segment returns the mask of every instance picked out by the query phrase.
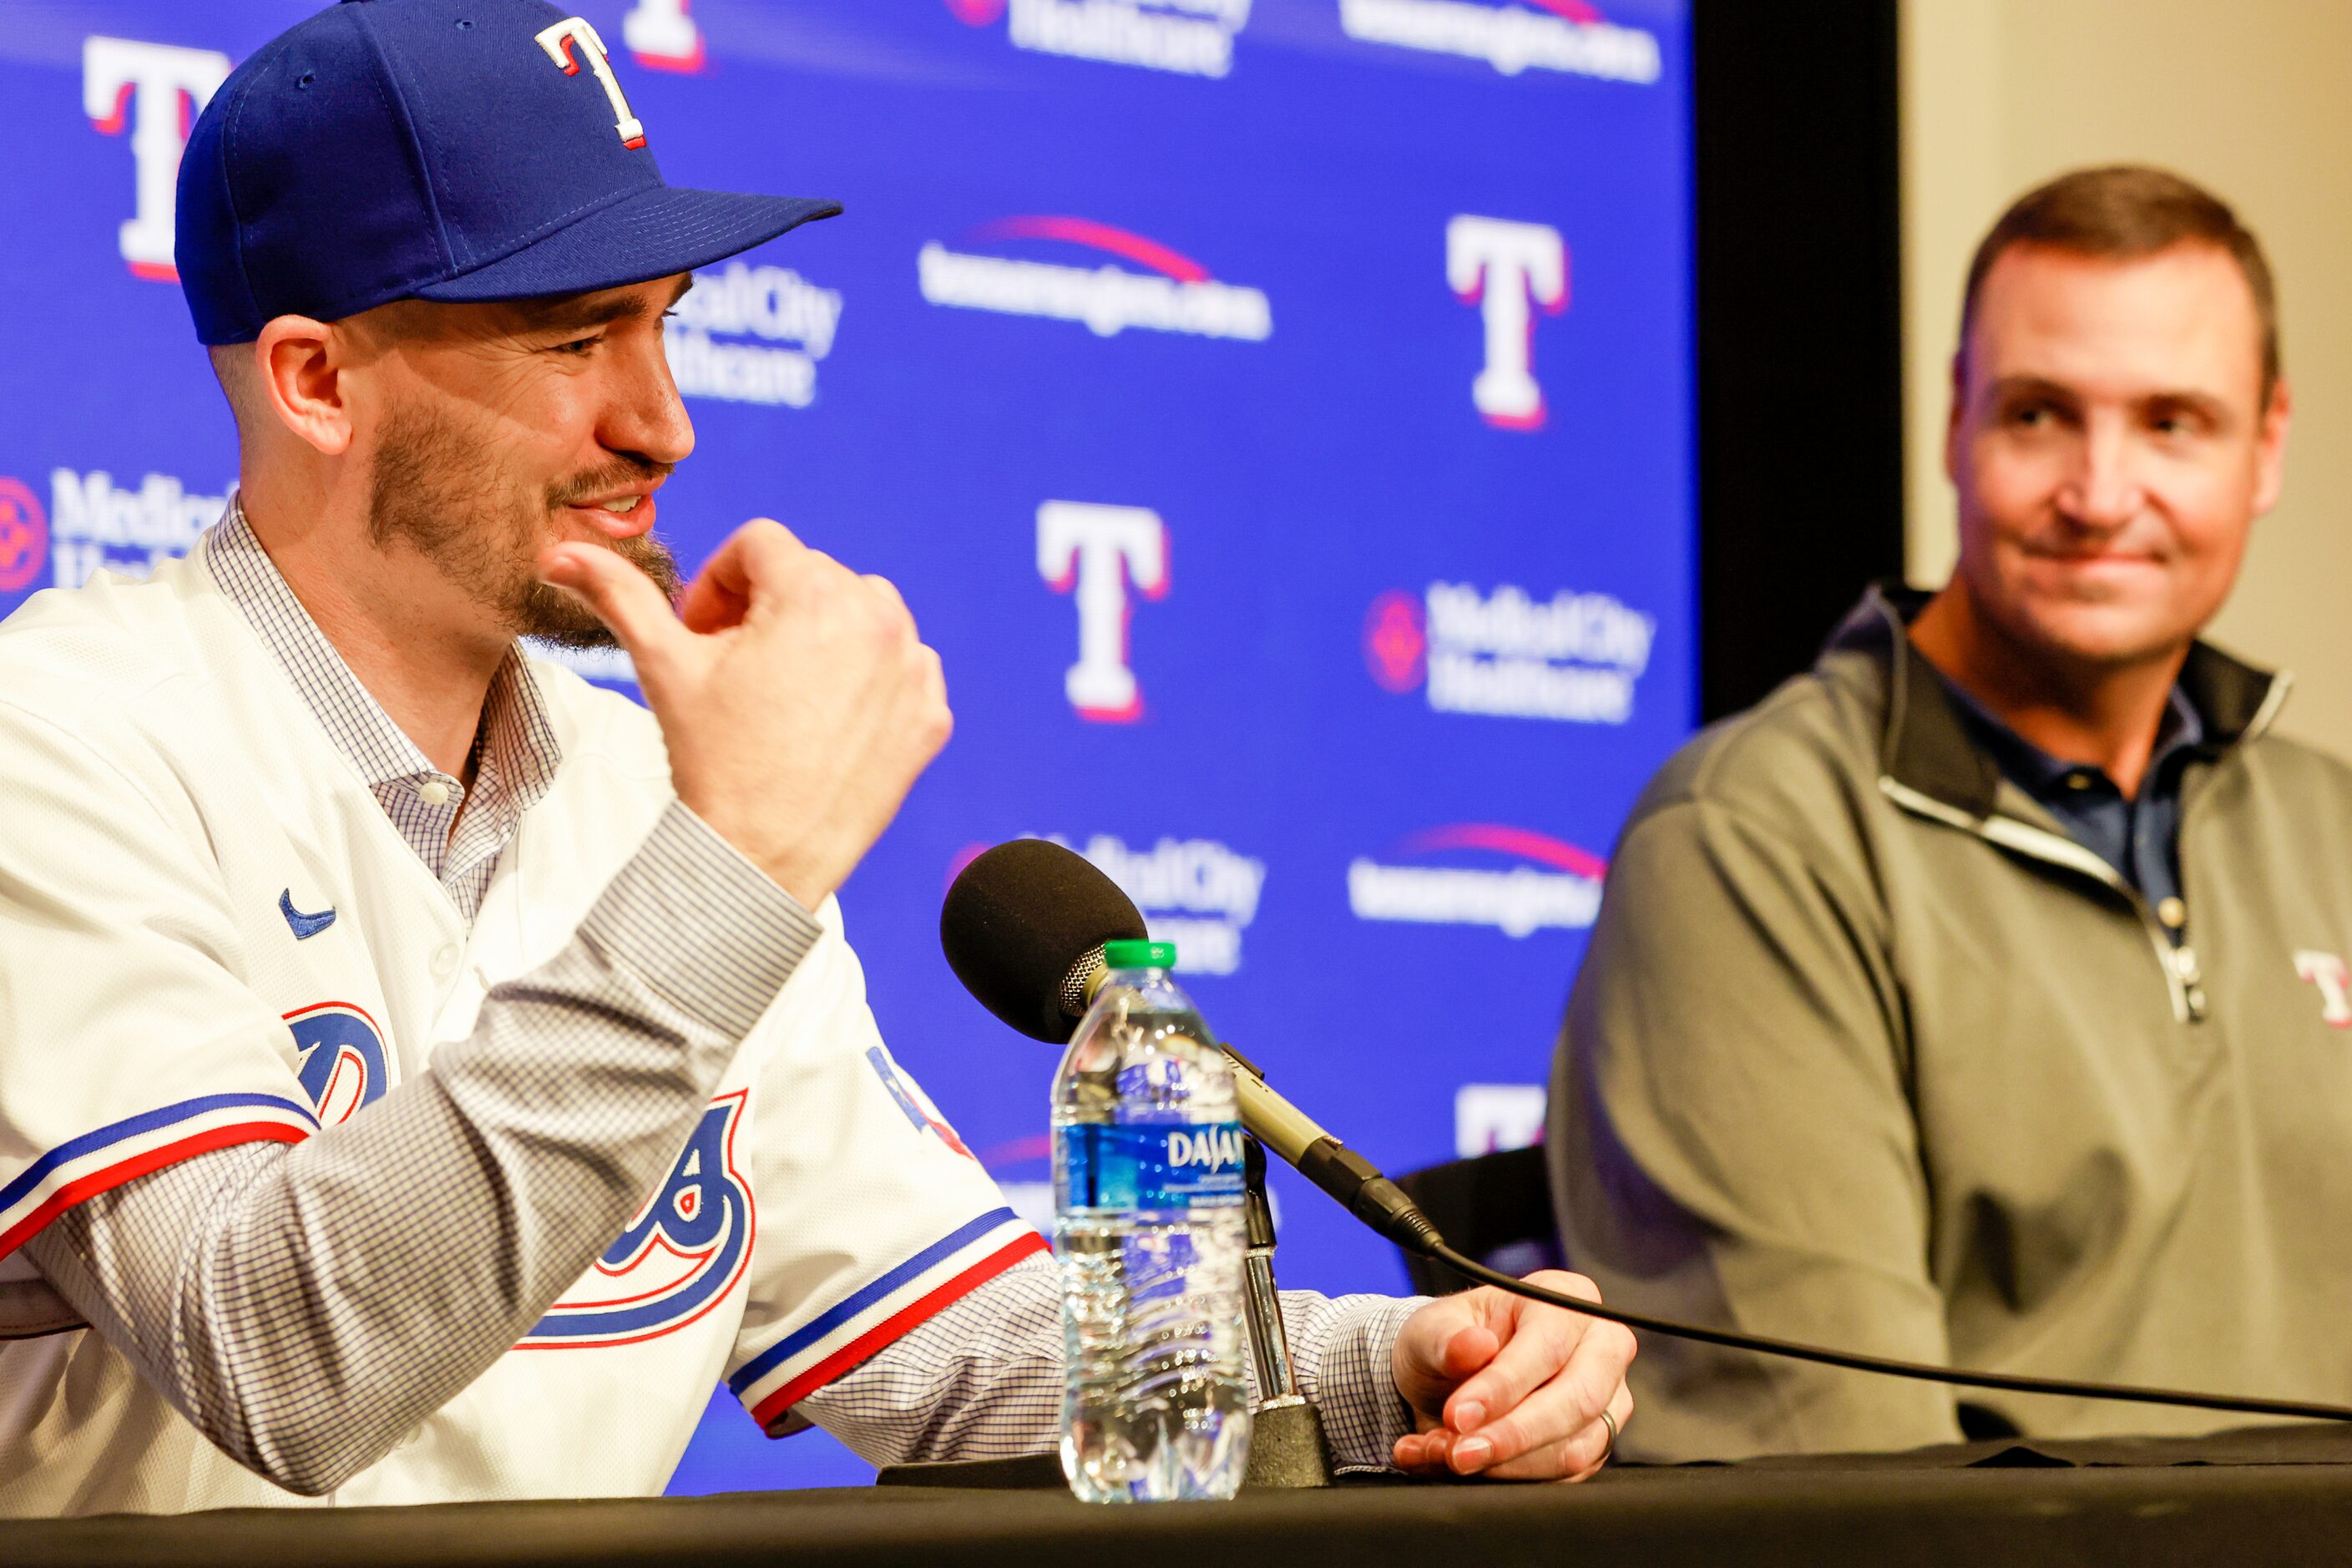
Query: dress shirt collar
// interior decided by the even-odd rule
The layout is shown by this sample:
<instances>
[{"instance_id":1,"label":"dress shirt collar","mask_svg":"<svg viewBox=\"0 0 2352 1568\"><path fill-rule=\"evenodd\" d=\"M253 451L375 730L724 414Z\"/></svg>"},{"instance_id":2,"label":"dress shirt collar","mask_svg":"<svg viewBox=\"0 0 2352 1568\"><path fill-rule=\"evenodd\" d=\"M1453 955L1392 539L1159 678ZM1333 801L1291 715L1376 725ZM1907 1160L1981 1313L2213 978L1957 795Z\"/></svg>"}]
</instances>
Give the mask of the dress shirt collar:
<instances>
[{"instance_id":1,"label":"dress shirt collar","mask_svg":"<svg viewBox=\"0 0 2352 1568\"><path fill-rule=\"evenodd\" d=\"M215 584L247 618L337 747L437 877L447 867L450 826L456 817L457 781L439 772L358 680L272 563L233 495L227 513L204 540L205 563ZM472 817L493 828L498 846L510 837L514 822L551 787L562 755L537 679L519 646L510 649L488 688L475 745L476 774ZM421 811L409 808L427 785L436 785L452 798Z\"/></svg>"}]
</instances>

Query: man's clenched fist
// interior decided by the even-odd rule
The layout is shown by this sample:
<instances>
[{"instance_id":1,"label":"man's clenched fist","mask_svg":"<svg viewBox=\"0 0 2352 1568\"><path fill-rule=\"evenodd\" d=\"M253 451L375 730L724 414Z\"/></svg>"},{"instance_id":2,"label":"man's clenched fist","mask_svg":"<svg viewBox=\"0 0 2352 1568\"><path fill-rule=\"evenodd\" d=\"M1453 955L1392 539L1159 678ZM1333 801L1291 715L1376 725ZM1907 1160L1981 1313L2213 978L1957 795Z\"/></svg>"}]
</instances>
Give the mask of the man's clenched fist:
<instances>
[{"instance_id":1,"label":"man's clenched fist","mask_svg":"<svg viewBox=\"0 0 2352 1568\"><path fill-rule=\"evenodd\" d=\"M673 606L640 570L604 545L565 542L541 555L542 578L585 599L634 658L639 685L664 734L679 799L810 910L838 887L890 822L915 780L943 746L952 728L940 658L921 641L904 600L887 580L855 574L769 519L751 521L729 538Z\"/></svg>"}]
</instances>

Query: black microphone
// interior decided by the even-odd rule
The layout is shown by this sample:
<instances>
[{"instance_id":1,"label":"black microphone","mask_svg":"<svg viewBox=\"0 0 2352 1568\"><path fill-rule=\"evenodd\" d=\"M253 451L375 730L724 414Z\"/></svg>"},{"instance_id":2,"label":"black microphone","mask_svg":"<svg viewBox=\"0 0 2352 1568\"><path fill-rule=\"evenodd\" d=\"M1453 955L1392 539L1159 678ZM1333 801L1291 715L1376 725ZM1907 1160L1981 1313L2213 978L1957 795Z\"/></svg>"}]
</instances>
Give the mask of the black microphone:
<instances>
[{"instance_id":1,"label":"black microphone","mask_svg":"<svg viewBox=\"0 0 2352 1568\"><path fill-rule=\"evenodd\" d=\"M1054 1044L1066 1043L1107 976L1103 944L1148 935L1141 915L1117 885L1083 858L1048 840L1023 839L997 846L976 858L955 879L942 908L940 940L950 967L969 991L1002 1021L1034 1038ZM2352 1422L2352 1407L1956 1369L1677 1322L1575 1298L1499 1272L1452 1247L1410 1198L1370 1164L1267 1087L1259 1069L1229 1045L1219 1045L1234 1066L1243 1122L1260 1142L1373 1228L1400 1246L1497 1289L1647 1332L1890 1376L1997 1391L2184 1406L2301 1419Z\"/></svg>"},{"instance_id":2,"label":"black microphone","mask_svg":"<svg viewBox=\"0 0 2352 1568\"><path fill-rule=\"evenodd\" d=\"M961 983L996 1017L1024 1035L1049 1044L1066 1044L1093 997L1087 983L1101 970L1104 944L1114 940L1146 940L1147 923L1123 891L1081 856L1050 841L1032 838L1002 843L975 858L953 879L940 911L940 938L946 958Z\"/></svg>"},{"instance_id":3,"label":"black microphone","mask_svg":"<svg viewBox=\"0 0 2352 1568\"><path fill-rule=\"evenodd\" d=\"M1108 942L1146 937L1144 919L1117 885L1079 855L1045 839L1022 839L1000 845L978 856L953 880L941 910L941 942L950 967L969 991L999 1018L1022 1033L1054 1045L1066 1043L1108 973L1102 956ZM1416 1205L1376 1167L1265 1085L1264 1072L1229 1044L1217 1042L1233 1067L1241 1121L1259 1142L1371 1227L1401 1247L1433 1258L1444 1239Z\"/></svg>"}]
</instances>

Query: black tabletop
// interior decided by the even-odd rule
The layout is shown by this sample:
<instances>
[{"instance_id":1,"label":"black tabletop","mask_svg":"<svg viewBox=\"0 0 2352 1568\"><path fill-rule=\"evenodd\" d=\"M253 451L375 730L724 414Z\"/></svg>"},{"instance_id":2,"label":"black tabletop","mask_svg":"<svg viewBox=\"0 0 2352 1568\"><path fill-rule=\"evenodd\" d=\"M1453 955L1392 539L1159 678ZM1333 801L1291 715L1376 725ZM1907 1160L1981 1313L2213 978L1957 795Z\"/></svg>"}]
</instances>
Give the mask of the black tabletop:
<instances>
[{"instance_id":1,"label":"black tabletop","mask_svg":"<svg viewBox=\"0 0 2352 1568\"><path fill-rule=\"evenodd\" d=\"M0 1522L0 1562L15 1565L180 1564L250 1568L284 1563L476 1565L944 1563L1042 1568L1065 1562L1105 1568L1306 1568L1519 1563L1618 1568L1727 1562L1753 1568L1833 1563L2079 1564L2304 1563L2352 1560L2352 1427L2260 1428L2201 1438L1980 1444L1913 1453L1759 1461L1735 1466L1614 1467L1582 1487L1373 1483L1308 1493L1248 1493L1230 1503L1141 1508L1087 1507L1060 1491L903 1486L684 1499L448 1505L394 1510L231 1510L174 1517Z\"/></svg>"}]
</instances>

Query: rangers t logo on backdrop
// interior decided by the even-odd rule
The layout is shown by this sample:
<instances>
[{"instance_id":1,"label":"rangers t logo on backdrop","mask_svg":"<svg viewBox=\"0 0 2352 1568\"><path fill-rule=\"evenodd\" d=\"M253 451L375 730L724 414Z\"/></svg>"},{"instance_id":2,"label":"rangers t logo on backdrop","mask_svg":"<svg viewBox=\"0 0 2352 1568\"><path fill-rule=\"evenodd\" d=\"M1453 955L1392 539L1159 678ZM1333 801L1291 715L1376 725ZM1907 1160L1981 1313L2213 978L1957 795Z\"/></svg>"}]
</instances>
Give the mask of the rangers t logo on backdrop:
<instances>
[{"instance_id":1,"label":"rangers t logo on backdrop","mask_svg":"<svg viewBox=\"0 0 2352 1568\"><path fill-rule=\"evenodd\" d=\"M120 226L121 255L135 276L154 280L177 281L174 250L177 169L193 123L232 69L228 57L219 52L92 35L83 44L83 97L85 111L101 134L121 135L128 125L135 169L134 216Z\"/></svg>"},{"instance_id":2,"label":"rangers t logo on backdrop","mask_svg":"<svg viewBox=\"0 0 2352 1568\"><path fill-rule=\"evenodd\" d=\"M2324 951L2298 950L2293 956L2298 978L2316 986L2320 996L2323 1021L2336 1028L2352 1027L2352 972L2342 956Z\"/></svg>"},{"instance_id":3,"label":"rangers t logo on backdrop","mask_svg":"<svg viewBox=\"0 0 2352 1568\"><path fill-rule=\"evenodd\" d=\"M688 0L638 0L623 20L622 38L638 65L649 68L685 73L700 72L705 63L704 41L698 24L688 13Z\"/></svg>"},{"instance_id":4,"label":"rangers t logo on backdrop","mask_svg":"<svg viewBox=\"0 0 2352 1568\"><path fill-rule=\"evenodd\" d=\"M1066 695L1081 718L1097 722L1132 722L1143 713L1141 690L1129 664L1130 586L1148 599L1159 600L1169 591L1168 531L1157 513L1142 508L1051 500L1041 504L1037 515L1037 568L1054 592L1072 595L1077 609L1079 658L1066 672Z\"/></svg>"},{"instance_id":5,"label":"rangers t logo on backdrop","mask_svg":"<svg viewBox=\"0 0 2352 1568\"><path fill-rule=\"evenodd\" d=\"M1529 299L1554 315L1565 310L1569 303L1567 247L1559 232L1546 226L1459 215L1446 226L1446 267L1449 284L1464 302L1480 304L1485 332L1485 366L1472 384L1472 403L1488 423L1501 428L1528 431L1541 427L1547 415L1541 390L1533 374L1533 321Z\"/></svg>"}]
</instances>

